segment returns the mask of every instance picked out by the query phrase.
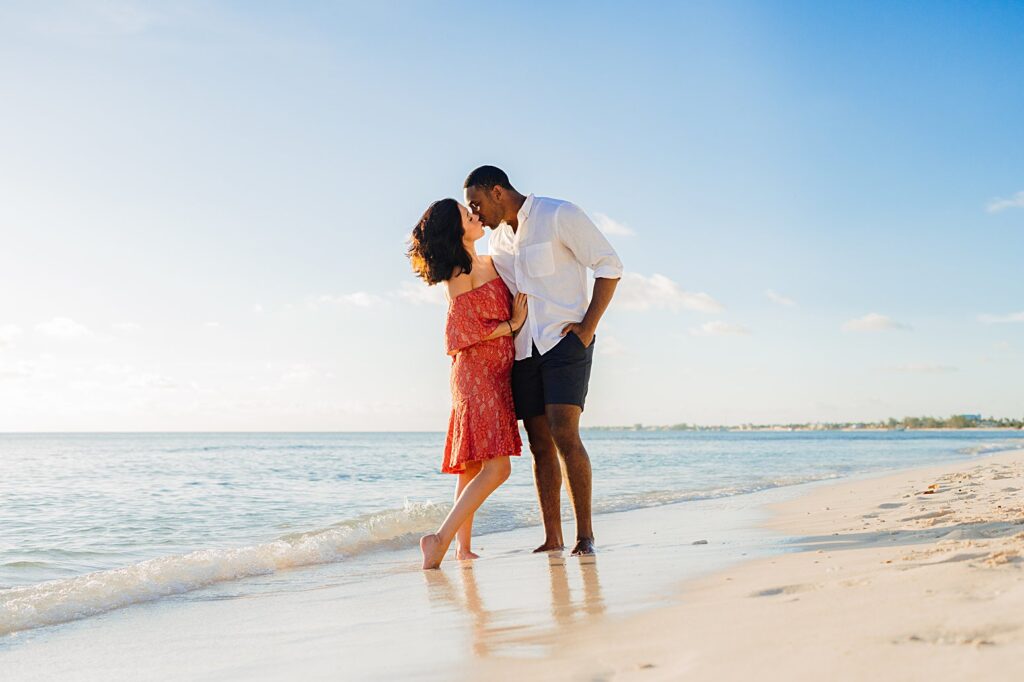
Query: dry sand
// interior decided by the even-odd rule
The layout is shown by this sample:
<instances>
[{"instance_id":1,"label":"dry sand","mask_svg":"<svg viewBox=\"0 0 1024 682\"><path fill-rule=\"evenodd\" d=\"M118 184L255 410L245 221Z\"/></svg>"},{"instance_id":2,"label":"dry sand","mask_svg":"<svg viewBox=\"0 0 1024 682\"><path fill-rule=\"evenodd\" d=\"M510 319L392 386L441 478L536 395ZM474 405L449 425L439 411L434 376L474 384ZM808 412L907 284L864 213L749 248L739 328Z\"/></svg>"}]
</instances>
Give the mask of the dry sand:
<instances>
[{"instance_id":1,"label":"dry sand","mask_svg":"<svg viewBox=\"0 0 1024 682\"><path fill-rule=\"evenodd\" d=\"M791 553L746 563L683 586L663 607L620 619L608 618L558 633L546 657L536 660L481 660L469 670L471 678L617 680L1024 680L1024 451L1014 451L972 460L821 487L807 495L772 508L770 528L798 538Z\"/></svg>"}]
</instances>

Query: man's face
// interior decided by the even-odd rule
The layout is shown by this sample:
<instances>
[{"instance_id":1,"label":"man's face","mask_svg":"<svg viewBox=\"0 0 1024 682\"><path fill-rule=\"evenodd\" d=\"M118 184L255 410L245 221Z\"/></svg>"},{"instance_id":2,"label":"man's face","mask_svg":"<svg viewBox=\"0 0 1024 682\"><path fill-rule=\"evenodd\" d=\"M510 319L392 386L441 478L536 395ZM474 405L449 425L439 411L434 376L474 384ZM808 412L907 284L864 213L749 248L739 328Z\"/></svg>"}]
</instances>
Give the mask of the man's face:
<instances>
[{"instance_id":1,"label":"man's face","mask_svg":"<svg viewBox=\"0 0 1024 682\"><path fill-rule=\"evenodd\" d=\"M475 185L465 189L465 197L467 206L481 221L487 227L494 229L503 221L503 211L496 197L499 188L486 189Z\"/></svg>"}]
</instances>

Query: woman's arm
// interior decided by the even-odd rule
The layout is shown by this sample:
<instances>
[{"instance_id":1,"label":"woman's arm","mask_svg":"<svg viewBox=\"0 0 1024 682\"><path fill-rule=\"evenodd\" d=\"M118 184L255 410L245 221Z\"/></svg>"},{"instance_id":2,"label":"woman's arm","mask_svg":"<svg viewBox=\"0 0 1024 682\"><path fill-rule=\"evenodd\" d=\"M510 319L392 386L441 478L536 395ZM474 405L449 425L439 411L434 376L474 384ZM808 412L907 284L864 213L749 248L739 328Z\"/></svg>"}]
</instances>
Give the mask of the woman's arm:
<instances>
[{"instance_id":1,"label":"woman's arm","mask_svg":"<svg viewBox=\"0 0 1024 682\"><path fill-rule=\"evenodd\" d=\"M520 330L525 322L527 311L527 299L525 294L517 294L513 302L513 309L511 319L501 324L489 335L483 339L484 341L498 338L508 335L513 335Z\"/></svg>"},{"instance_id":2,"label":"woman's arm","mask_svg":"<svg viewBox=\"0 0 1024 682\"><path fill-rule=\"evenodd\" d=\"M447 353L452 356L465 349L480 342L494 339L509 335L514 335L524 324L527 313L527 298L525 294L518 294L513 302L513 309L511 318L497 323L492 322L488 323L494 325L489 334L483 335L484 330L480 330L475 336L470 332L467 339L467 332L457 327L450 328L448 335L448 348Z\"/></svg>"}]
</instances>

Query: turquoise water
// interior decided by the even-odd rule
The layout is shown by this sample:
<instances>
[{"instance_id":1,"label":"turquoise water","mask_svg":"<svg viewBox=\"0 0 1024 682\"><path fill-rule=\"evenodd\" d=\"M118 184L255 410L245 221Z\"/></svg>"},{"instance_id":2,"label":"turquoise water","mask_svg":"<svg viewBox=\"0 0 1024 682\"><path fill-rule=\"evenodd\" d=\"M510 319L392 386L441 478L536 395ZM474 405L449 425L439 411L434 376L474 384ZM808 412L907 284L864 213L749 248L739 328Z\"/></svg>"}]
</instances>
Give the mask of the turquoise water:
<instances>
[{"instance_id":1,"label":"turquoise water","mask_svg":"<svg viewBox=\"0 0 1024 682\"><path fill-rule=\"evenodd\" d=\"M444 517L455 479L438 473L444 437L441 433L203 434L5 434L0 441L0 633L69 620L214 584L300 566L339 562L367 552L408 547ZM969 457L981 452L1024 446L1024 432L641 432L625 431L586 431L584 437L594 465L594 507L598 514L683 501L727 497L770 488L891 468L915 466ZM476 517L477 535L539 523L528 453L514 463L514 474Z\"/></svg>"}]
</instances>

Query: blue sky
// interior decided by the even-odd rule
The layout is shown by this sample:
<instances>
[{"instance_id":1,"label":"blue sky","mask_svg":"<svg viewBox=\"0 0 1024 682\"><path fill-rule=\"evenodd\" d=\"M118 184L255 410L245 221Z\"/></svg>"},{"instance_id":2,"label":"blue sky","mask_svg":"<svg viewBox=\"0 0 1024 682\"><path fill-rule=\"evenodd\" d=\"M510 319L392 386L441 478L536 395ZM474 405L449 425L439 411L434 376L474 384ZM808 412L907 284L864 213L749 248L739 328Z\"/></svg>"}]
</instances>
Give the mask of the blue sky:
<instances>
[{"instance_id":1,"label":"blue sky","mask_svg":"<svg viewBox=\"0 0 1024 682\"><path fill-rule=\"evenodd\" d=\"M6 3L0 10L0 232L0 430L307 429L444 429L447 415L447 363L439 336L443 305L413 278L402 255L407 232L430 200L460 194L465 173L484 162L502 166L521 190L573 200L599 219L625 262L628 275L598 334L598 354L586 424L725 423L862 419L975 411L1017 417L1024 413L1024 278L1019 273L1024 234L1024 90L1019 87L1024 9L1019 3L558 3L307 3L303 4L84 2Z\"/></svg>"}]
</instances>

